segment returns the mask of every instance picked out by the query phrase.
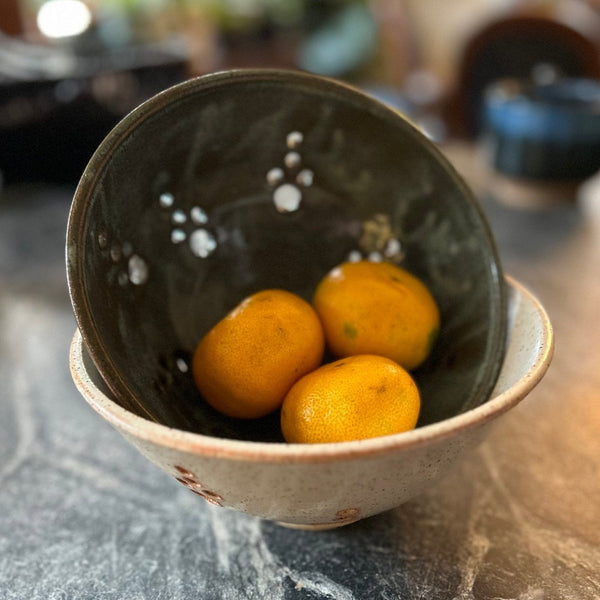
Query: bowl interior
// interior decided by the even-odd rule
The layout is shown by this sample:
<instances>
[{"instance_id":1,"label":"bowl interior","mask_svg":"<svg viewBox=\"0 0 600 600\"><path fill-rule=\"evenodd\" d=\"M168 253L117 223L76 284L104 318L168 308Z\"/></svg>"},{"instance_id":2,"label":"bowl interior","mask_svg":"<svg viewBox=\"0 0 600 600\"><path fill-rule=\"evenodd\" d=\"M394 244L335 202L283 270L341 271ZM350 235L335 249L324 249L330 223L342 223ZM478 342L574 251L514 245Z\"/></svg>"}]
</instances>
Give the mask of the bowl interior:
<instances>
[{"instance_id":1,"label":"bowl interior","mask_svg":"<svg viewBox=\"0 0 600 600\"><path fill-rule=\"evenodd\" d=\"M96 366L122 406L143 417L175 428L222 437L280 442L277 415L249 423L223 418L200 399L189 372L190 356L202 335L245 296L266 287L286 288L310 300L317 282L327 271L350 256L370 256L400 263L426 281L440 305L443 327L431 358L415 374L424 399L420 425L435 422L469 409L487 399L497 379L505 349L506 317L504 282L493 240L477 202L434 145L398 114L356 90L329 80L299 73L272 71L240 71L213 75L189 81L161 93L128 115L106 138L86 168L73 201L67 235L67 263L70 292L78 325Z\"/></svg>"}]
</instances>

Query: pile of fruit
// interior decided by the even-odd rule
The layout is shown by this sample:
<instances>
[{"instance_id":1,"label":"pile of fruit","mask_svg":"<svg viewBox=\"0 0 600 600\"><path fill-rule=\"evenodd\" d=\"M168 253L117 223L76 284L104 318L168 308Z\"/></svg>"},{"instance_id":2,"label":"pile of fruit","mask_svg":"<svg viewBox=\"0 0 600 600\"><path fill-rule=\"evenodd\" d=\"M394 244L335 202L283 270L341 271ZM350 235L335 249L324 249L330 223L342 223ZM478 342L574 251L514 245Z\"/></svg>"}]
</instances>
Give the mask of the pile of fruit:
<instances>
[{"instance_id":1,"label":"pile of fruit","mask_svg":"<svg viewBox=\"0 0 600 600\"><path fill-rule=\"evenodd\" d=\"M274 289L263 290L246 298L206 334L195 349L192 368L194 380L202 396L213 408L230 417L248 419L261 417L280 409L282 434L289 443L324 443L364 439L407 431L416 427L421 403L419 391L411 374L430 354L440 329L440 313L434 298L423 282L403 268L386 262L344 262L330 271L317 286L311 304L289 291ZM331 356L333 360L324 362L324 356Z\"/></svg>"}]
</instances>

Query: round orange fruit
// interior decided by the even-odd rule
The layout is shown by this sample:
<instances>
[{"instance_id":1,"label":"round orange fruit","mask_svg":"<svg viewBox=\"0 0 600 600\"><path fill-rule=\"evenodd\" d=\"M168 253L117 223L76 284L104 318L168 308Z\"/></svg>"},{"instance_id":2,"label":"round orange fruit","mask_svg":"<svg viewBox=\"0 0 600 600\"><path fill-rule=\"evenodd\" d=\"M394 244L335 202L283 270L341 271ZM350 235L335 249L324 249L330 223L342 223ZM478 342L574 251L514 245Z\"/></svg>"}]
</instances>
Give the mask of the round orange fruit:
<instances>
[{"instance_id":1,"label":"round orange fruit","mask_svg":"<svg viewBox=\"0 0 600 600\"><path fill-rule=\"evenodd\" d=\"M430 353L440 328L440 311L431 293L423 282L405 269L387 262L360 261L343 263L329 272L320 282L314 294L313 304L323 324L327 346L336 358L360 354L376 354L390 358L408 370L416 369Z\"/></svg>"},{"instance_id":2,"label":"round orange fruit","mask_svg":"<svg viewBox=\"0 0 600 600\"><path fill-rule=\"evenodd\" d=\"M326 364L306 375L296 382L285 397L281 411L281 428L285 440L290 443L329 443L365 439L403 432L415 428L420 410L420 396L417 386L409 373L393 361L384 357L372 355L356 355Z\"/></svg>"},{"instance_id":3,"label":"round orange fruit","mask_svg":"<svg viewBox=\"0 0 600 600\"><path fill-rule=\"evenodd\" d=\"M192 362L192 370L195 383L205 400L214 408L227 416L246 419L261 417L279 408L287 392L300 377L318 367L322 359L324 348L324 337L321 324L312 306L300 297L288 291L272 289L261 291L245 299L205 335L196 348Z\"/></svg>"}]
</instances>

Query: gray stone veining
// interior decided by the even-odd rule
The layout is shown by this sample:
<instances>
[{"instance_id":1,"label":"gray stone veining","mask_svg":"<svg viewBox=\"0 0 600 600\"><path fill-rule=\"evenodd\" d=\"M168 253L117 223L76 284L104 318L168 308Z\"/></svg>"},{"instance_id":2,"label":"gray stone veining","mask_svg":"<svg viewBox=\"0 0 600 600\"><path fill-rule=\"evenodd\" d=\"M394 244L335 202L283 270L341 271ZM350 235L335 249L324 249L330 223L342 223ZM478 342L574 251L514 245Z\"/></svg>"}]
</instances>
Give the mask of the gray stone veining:
<instances>
[{"instance_id":1,"label":"gray stone veining","mask_svg":"<svg viewBox=\"0 0 600 600\"><path fill-rule=\"evenodd\" d=\"M566 504L563 521L549 519L570 481L569 469L586 469L585 458L574 451L551 471L524 473L533 451L523 438L521 421L529 411L545 411L542 400L524 403L503 421L473 456L459 465L439 486L396 510L341 529L317 533L292 530L209 505L150 464L84 403L71 382L67 362L68 347L75 325L66 289L64 270L64 232L71 191L34 189L5 191L0 209L0 600L130 599L135 600L245 599L350 600L369 598L395 599L508 600L594 599L600 597L600 549L581 529L592 512L600 518L597 498L581 498L581 518ZM530 480L538 490L522 489L516 484ZM552 440L536 436L548 445L539 452L551 451Z\"/></svg>"}]
</instances>

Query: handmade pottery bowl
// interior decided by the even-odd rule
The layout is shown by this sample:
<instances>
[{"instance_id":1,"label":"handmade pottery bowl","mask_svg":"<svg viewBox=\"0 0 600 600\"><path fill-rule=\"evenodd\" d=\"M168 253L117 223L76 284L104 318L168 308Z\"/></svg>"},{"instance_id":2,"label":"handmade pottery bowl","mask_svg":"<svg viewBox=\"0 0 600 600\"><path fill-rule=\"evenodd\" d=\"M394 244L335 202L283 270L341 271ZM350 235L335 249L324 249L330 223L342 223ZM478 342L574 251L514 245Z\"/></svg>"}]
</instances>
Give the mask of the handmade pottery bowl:
<instances>
[{"instance_id":1,"label":"handmade pottery bowl","mask_svg":"<svg viewBox=\"0 0 600 600\"><path fill-rule=\"evenodd\" d=\"M309 299L322 276L338 263L359 257L400 263L425 281L439 304L442 326L432 355L414 374L423 396L419 428L440 424L488 401L504 359L507 329L506 290L497 252L484 215L466 185L435 146L401 115L352 87L301 72L253 70L220 73L188 81L151 98L121 121L102 143L85 169L73 201L67 233L67 272L72 303L83 342L114 401L135 423L160 430L159 438L197 436L188 448L211 448L205 464L168 458L170 473L178 465L182 481L200 489L199 481L210 486L225 473L209 475L209 462L231 455L237 468L259 456L291 456L291 463L311 464L311 450L290 450L283 443L276 415L253 421L230 420L212 410L196 391L190 372L190 358L201 336L244 297L263 288L284 288ZM249 509L253 513L287 521L310 523L332 520L329 510L303 508L297 512L283 510L274 496L273 511ZM231 503L237 507L252 506L256 498L249 492ZM315 454L317 464L339 452L334 447ZM213 488L229 504L231 489ZM280 477L277 468L267 476L252 471L260 480ZM179 447L176 442L161 446L166 456ZM262 457L284 469L289 461ZM302 477L308 491L323 481L312 484ZM155 446L139 442L146 453ZM265 455L261 443L274 445ZM361 515L374 512L366 504Z\"/></svg>"},{"instance_id":2,"label":"handmade pottery bowl","mask_svg":"<svg viewBox=\"0 0 600 600\"><path fill-rule=\"evenodd\" d=\"M490 399L481 405L459 415L400 434L353 442L308 445L243 441L218 438L174 429L138 416L124 408L109 390L95 367L79 332L75 334L71 348L71 370L76 386L88 403L146 457L170 475L212 504L226 507L300 528L319 529L337 527L398 506L421 492L444 476L455 462L482 440L495 420L522 400L540 381L549 365L553 349L553 335L551 325L543 308L533 296L514 280L509 279L509 341L501 372Z\"/></svg>"}]
</instances>

